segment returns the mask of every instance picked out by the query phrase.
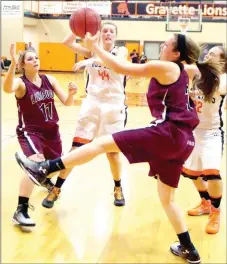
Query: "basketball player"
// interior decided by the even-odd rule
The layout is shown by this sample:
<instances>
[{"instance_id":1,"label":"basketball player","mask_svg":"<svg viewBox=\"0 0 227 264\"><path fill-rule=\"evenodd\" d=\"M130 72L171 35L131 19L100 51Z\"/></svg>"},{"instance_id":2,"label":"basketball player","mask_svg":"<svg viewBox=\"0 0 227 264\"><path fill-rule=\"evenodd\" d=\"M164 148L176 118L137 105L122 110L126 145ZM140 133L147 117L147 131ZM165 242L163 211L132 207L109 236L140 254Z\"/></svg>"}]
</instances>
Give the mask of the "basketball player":
<instances>
[{"instance_id":1,"label":"basketball player","mask_svg":"<svg viewBox=\"0 0 227 264\"><path fill-rule=\"evenodd\" d=\"M54 77L45 75L39 75L40 62L35 52L28 50L20 54L18 65L24 74L19 78L15 78L16 61L15 54L14 45L10 46L11 63L3 84L3 90L7 93L15 93L18 109L19 123L16 130L18 140L24 154L30 159L37 161L41 161L52 158L56 158L62 154L62 145L59 132L58 121L58 115L54 103L54 94L58 95L57 96L64 105L71 105L74 101L74 95L77 91L77 86L72 83L69 84L68 91L68 95L66 95ZM20 226L35 226L35 223L28 214L28 207L32 208L28 202L35 184L27 178L29 177L25 177L20 181L20 186L18 202L18 206L12 220ZM52 186L49 179L44 184L50 191Z\"/></svg>"},{"instance_id":2,"label":"basketball player","mask_svg":"<svg viewBox=\"0 0 227 264\"><path fill-rule=\"evenodd\" d=\"M116 152L122 152L128 159L130 163L148 162L150 166L150 170L149 175L157 177L158 192L161 203L180 241L173 244L170 248L173 254L187 259L188 263L200 263L200 257L190 238L182 212L178 206L174 203L174 194L178 184L183 165L191 153L195 144L193 134L194 128L198 125L199 121L195 110L193 101L190 99L188 91L189 80L188 75L182 63L184 61L188 64L196 63L201 73L202 77L197 87L204 89L203 83L208 80L209 88L205 96L205 100L210 100L219 83L218 68L214 63L208 61L202 64L198 62L200 51L199 47L187 36L179 34L172 35L165 43L161 45L160 61L150 61L144 64L133 64L129 62L121 62L114 56L100 47L97 43L98 34L93 37L88 33L86 37L87 45L92 51L96 53L107 66L120 74L126 74L138 77L151 77L147 97L148 103L151 113L156 119L147 127L123 131L98 139L58 159L39 163L31 161L22 155L17 153L16 156L18 163L22 165L36 184L42 183L51 172L58 171L60 166L63 169L68 168L85 163L91 160L101 153ZM207 79L203 79L205 75Z\"/></svg>"},{"instance_id":3,"label":"basketball player","mask_svg":"<svg viewBox=\"0 0 227 264\"><path fill-rule=\"evenodd\" d=\"M223 70L220 79L220 84L219 88L212 98L211 102L204 101L204 96L200 91L194 95L193 99L196 103L197 113L200 120L200 123L195 130L195 136L196 144L192 153L183 168L183 175L192 179L201 197L201 203L196 207L188 211L188 214L192 216L197 216L205 214L209 214L209 219L206 228L206 232L210 234L215 234L219 231L220 225L220 206L222 195L223 183L220 174L220 170L224 139L224 132L222 129L223 124L222 115L223 104L226 94L227 86L226 81L227 83L227 56L223 47L217 46L212 48L211 48L205 58L205 61L212 60L223 64Z\"/></svg>"},{"instance_id":4,"label":"basketball player","mask_svg":"<svg viewBox=\"0 0 227 264\"><path fill-rule=\"evenodd\" d=\"M92 55L91 51L77 43L75 43L76 35L71 34L64 39L63 43L77 54L82 55L89 59L77 63L74 68L75 71L81 67L86 66L86 70L88 75L86 88L87 98L83 100L77 123L76 130L72 145L72 150L85 144L90 142L95 138L101 135L108 135L123 130L125 126L127 117L125 101L125 76L121 74L118 74L107 68L100 65ZM104 49L114 55L119 59L126 58L128 53L126 47L115 47L114 44L117 34L117 28L115 24L109 23L103 23L101 30L101 41ZM114 190L114 206L121 206L125 205L125 201L122 190L121 183L121 161L118 153L114 152L106 153L109 162L115 185ZM45 208L52 208L61 191L60 186L55 186L42 203ZM64 175L62 174L59 180L63 184L65 179L72 170L65 170Z\"/></svg>"}]
</instances>

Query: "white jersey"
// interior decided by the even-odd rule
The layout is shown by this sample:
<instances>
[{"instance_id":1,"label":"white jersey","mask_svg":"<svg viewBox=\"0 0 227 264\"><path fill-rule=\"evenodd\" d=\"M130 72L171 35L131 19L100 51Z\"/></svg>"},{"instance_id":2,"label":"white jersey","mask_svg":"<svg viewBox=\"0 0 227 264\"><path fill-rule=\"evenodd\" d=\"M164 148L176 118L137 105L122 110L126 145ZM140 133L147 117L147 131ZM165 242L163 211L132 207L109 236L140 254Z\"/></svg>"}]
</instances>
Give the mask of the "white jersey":
<instances>
[{"instance_id":1,"label":"white jersey","mask_svg":"<svg viewBox=\"0 0 227 264\"><path fill-rule=\"evenodd\" d=\"M211 104L210 102L205 102L204 100L204 96L202 95L196 95L193 99L196 105L197 114L200 121L200 122L196 129L206 129L208 130L221 128L223 125L222 115L222 111L224 106L224 101L226 94L226 88L227 76L226 74L222 74L220 78L220 87L218 92L214 94Z\"/></svg>"},{"instance_id":2,"label":"white jersey","mask_svg":"<svg viewBox=\"0 0 227 264\"><path fill-rule=\"evenodd\" d=\"M110 69L106 67L98 65L93 62L89 64L88 63L87 68L88 78L86 87L86 91L88 95L97 97L95 98L98 99L107 99L113 101L115 101L124 103L125 99L125 91L126 79L124 75L116 73ZM114 47L111 52L112 54L116 55L119 48L115 47Z\"/></svg>"}]
</instances>

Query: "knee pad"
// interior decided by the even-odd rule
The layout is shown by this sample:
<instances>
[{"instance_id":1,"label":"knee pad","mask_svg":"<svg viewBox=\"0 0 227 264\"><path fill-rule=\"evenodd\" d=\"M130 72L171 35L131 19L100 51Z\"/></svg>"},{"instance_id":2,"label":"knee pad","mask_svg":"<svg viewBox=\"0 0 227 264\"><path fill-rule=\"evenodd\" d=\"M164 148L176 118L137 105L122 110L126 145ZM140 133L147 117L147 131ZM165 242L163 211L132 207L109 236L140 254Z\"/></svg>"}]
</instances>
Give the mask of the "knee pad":
<instances>
[{"instance_id":1,"label":"knee pad","mask_svg":"<svg viewBox=\"0 0 227 264\"><path fill-rule=\"evenodd\" d=\"M221 176L219 175L205 175L207 176L203 176L203 180L205 181L214 180L222 180Z\"/></svg>"}]
</instances>

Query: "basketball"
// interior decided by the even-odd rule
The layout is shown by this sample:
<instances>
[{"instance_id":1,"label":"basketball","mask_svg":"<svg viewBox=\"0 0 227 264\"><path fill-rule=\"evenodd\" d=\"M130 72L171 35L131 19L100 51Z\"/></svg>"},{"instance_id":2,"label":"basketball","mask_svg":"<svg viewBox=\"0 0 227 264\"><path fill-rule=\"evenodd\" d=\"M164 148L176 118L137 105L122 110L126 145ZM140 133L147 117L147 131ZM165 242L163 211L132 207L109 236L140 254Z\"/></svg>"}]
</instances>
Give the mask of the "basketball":
<instances>
[{"instance_id":1,"label":"basketball","mask_svg":"<svg viewBox=\"0 0 227 264\"><path fill-rule=\"evenodd\" d=\"M84 38L87 32L89 32L93 35L95 35L100 28L101 26L101 18L99 14L94 10L89 8L80 8L80 9L72 13L72 14L69 21L70 28L73 33L78 36L82 38Z\"/></svg>"}]
</instances>

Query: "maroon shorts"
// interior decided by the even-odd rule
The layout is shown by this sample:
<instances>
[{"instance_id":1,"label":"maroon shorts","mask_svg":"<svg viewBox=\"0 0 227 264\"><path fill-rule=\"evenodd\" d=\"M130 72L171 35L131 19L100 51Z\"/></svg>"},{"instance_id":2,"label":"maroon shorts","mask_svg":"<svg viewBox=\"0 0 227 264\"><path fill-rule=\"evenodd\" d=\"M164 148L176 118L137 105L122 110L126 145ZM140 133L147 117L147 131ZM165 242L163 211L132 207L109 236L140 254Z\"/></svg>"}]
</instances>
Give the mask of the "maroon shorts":
<instances>
[{"instance_id":1,"label":"maroon shorts","mask_svg":"<svg viewBox=\"0 0 227 264\"><path fill-rule=\"evenodd\" d=\"M183 165L192 152L195 143L191 128L177 125L174 122L166 121L161 123L152 125L152 126L143 128L123 131L113 134L113 137L117 145L121 151L126 157L130 163L148 162L150 166L149 176L154 176L158 175L162 182L172 187L177 188L179 181Z\"/></svg>"},{"instance_id":2,"label":"maroon shorts","mask_svg":"<svg viewBox=\"0 0 227 264\"><path fill-rule=\"evenodd\" d=\"M62 142L59 136L56 137L55 138L53 134L53 139L45 139L45 137L40 134L32 132L23 132L25 133L20 133L18 136L18 140L22 150L24 154L28 157L37 153L43 154L46 159L54 159L60 157L62 154Z\"/></svg>"}]
</instances>

